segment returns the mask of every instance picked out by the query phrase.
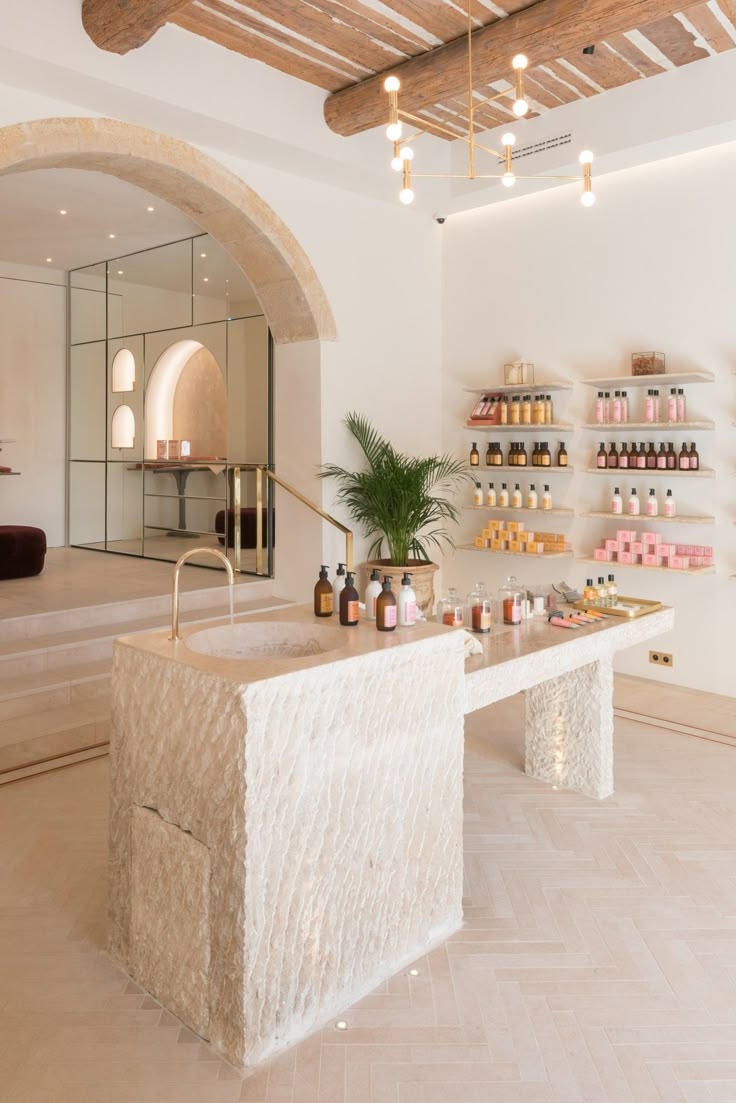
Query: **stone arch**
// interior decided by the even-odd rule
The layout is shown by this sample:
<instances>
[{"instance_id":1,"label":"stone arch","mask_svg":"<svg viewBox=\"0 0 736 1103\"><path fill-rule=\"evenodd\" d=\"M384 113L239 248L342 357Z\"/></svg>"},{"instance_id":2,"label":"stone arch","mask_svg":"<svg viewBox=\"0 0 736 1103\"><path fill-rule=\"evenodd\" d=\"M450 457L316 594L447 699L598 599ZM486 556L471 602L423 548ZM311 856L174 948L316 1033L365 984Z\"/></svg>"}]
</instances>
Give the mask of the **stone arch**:
<instances>
[{"instance_id":1,"label":"stone arch","mask_svg":"<svg viewBox=\"0 0 736 1103\"><path fill-rule=\"evenodd\" d=\"M304 250L275 212L236 175L190 144L144 128L105 118L70 117L34 120L0 128L0 174L47 168L79 168L106 173L133 183L182 210L226 249L247 275L254 288L276 343L281 344L310 340L334 340L336 335L333 316L320 282Z\"/></svg>"}]
</instances>

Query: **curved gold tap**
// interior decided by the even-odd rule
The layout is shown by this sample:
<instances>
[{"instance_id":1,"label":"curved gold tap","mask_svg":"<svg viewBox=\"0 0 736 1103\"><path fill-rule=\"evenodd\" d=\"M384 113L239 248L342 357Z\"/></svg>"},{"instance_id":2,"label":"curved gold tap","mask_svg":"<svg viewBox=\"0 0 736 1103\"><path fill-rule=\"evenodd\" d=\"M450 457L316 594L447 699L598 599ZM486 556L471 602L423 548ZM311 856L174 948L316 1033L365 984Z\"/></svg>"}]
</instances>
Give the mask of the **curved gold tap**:
<instances>
[{"instance_id":1,"label":"curved gold tap","mask_svg":"<svg viewBox=\"0 0 736 1103\"><path fill-rule=\"evenodd\" d=\"M210 554L222 560L226 568L230 587L234 584L234 571L231 563L223 553L213 547L200 547L188 550L177 561L175 567L172 594L172 628L169 640L175 641L182 638L178 633L179 619L179 575L181 567L194 556L200 554Z\"/></svg>"}]
</instances>

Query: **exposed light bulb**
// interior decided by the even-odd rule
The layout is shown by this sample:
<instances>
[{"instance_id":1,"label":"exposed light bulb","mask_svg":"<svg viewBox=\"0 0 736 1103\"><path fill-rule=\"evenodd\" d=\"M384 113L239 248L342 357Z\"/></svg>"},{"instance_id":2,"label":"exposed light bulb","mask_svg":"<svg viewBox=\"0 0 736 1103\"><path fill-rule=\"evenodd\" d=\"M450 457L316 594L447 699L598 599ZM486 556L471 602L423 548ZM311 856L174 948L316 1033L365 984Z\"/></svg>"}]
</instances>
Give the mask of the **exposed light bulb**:
<instances>
[{"instance_id":1,"label":"exposed light bulb","mask_svg":"<svg viewBox=\"0 0 736 1103\"><path fill-rule=\"evenodd\" d=\"M501 141L504 146L514 146L516 139L514 133L508 132L502 135Z\"/></svg>"},{"instance_id":2,"label":"exposed light bulb","mask_svg":"<svg viewBox=\"0 0 736 1103\"><path fill-rule=\"evenodd\" d=\"M388 125L386 129L386 137L391 141L398 141L401 137L403 129L401 122L395 122Z\"/></svg>"},{"instance_id":3,"label":"exposed light bulb","mask_svg":"<svg viewBox=\"0 0 736 1103\"><path fill-rule=\"evenodd\" d=\"M399 172L403 171L403 160L399 155L391 159L391 166L392 170Z\"/></svg>"},{"instance_id":4,"label":"exposed light bulb","mask_svg":"<svg viewBox=\"0 0 736 1103\"><path fill-rule=\"evenodd\" d=\"M398 78L392 75L386 78L384 82L384 88L386 92L392 92L400 90L400 82Z\"/></svg>"},{"instance_id":5,"label":"exposed light bulb","mask_svg":"<svg viewBox=\"0 0 736 1103\"><path fill-rule=\"evenodd\" d=\"M528 113L529 109L528 103L522 99L514 100L513 109L514 114L518 117L522 117Z\"/></svg>"},{"instance_id":6,"label":"exposed light bulb","mask_svg":"<svg viewBox=\"0 0 736 1103\"><path fill-rule=\"evenodd\" d=\"M502 177L502 183L506 188L511 187L515 184L516 180L515 175L511 172L505 172Z\"/></svg>"},{"instance_id":7,"label":"exposed light bulb","mask_svg":"<svg viewBox=\"0 0 736 1103\"><path fill-rule=\"evenodd\" d=\"M584 206L589 207L594 205L596 201L596 195L591 191L584 192L581 196L581 202Z\"/></svg>"},{"instance_id":8,"label":"exposed light bulb","mask_svg":"<svg viewBox=\"0 0 736 1103\"><path fill-rule=\"evenodd\" d=\"M514 70L523 70L527 68L528 64L528 58L523 54L518 54L513 57L511 64Z\"/></svg>"},{"instance_id":9,"label":"exposed light bulb","mask_svg":"<svg viewBox=\"0 0 736 1103\"><path fill-rule=\"evenodd\" d=\"M579 155L579 163L583 165L587 164L591 164L594 160L594 154L589 150L583 150Z\"/></svg>"},{"instance_id":10,"label":"exposed light bulb","mask_svg":"<svg viewBox=\"0 0 736 1103\"><path fill-rule=\"evenodd\" d=\"M399 198L401 202L405 205L411 204L414 200L415 196L413 190L410 188L403 188L399 194Z\"/></svg>"},{"instance_id":11,"label":"exposed light bulb","mask_svg":"<svg viewBox=\"0 0 736 1103\"><path fill-rule=\"evenodd\" d=\"M399 154L400 158L404 161L409 161L413 159L414 155L414 149L408 146L406 146L401 149Z\"/></svg>"}]
</instances>

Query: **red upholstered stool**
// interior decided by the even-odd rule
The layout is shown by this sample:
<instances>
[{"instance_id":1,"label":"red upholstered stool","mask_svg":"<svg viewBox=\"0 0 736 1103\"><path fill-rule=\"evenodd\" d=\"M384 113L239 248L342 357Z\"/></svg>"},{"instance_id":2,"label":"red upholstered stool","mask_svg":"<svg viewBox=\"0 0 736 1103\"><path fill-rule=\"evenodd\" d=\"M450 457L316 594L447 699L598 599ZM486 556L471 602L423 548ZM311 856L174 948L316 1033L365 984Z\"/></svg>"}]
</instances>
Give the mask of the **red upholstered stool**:
<instances>
[{"instance_id":1,"label":"red upholstered stool","mask_svg":"<svg viewBox=\"0 0 736 1103\"><path fill-rule=\"evenodd\" d=\"M39 528L23 526L0 526L0 580L6 580L27 577L39 574L43 570L47 545L45 532Z\"/></svg>"},{"instance_id":2,"label":"red upholstered stool","mask_svg":"<svg viewBox=\"0 0 736 1103\"><path fill-rule=\"evenodd\" d=\"M253 550L256 546L256 507L241 507L241 548ZM227 509L227 530L228 546L232 547L234 543L234 509ZM215 531L219 533L225 533L225 511L221 510L215 516ZM267 547L267 535L268 513L267 509L262 508L262 546ZM274 523L272 520L272 546L275 541ZM224 544L224 538L220 536L219 543Z\"/></svg>"}]
</instances>

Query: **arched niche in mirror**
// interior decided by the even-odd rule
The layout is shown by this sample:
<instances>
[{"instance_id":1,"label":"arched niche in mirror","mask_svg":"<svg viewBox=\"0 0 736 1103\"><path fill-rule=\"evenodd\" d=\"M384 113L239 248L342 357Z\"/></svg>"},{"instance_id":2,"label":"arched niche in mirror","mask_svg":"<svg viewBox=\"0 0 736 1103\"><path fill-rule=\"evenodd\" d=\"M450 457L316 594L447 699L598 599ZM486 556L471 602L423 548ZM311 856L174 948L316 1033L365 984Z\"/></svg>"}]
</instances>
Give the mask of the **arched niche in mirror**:
<instances>
[{"instance_id":1,"label":"arched niche in mirror","mask_svg":"<svg viewBox=\"0 0 736 1103\"><path fill-rule=\"evenodd\" d=\"M120 405L114 412L111 424L111 447L117 449L126 449L133 448L135 443L135 417L131 408L126 405Z\"/></svg>"},{"instance_id":2,"label":"arched niche in mirror","mask_svg":"<svg viewBox=\"0 0 736 1103\"><path fill-rule=\"evenodd\" d=\"M136 384L136 367L135 358L131 350L127 348L121 348L116 354L112 363L112 384L111 389L113 393L134 392Z\"/></svg>"},{"instance_id":3,"label":"arched niche in mirror","mask_svg":"<svg viewBox=\"0 0 736 1103\"><path fill-rule=\"evenodd\" d=\"M227 392L222 372L216 358L201 343L191 340L183 340L173 344L162 353L154 367L146 389L146 432L145 459L157 459L157 440L188 440L191 458L224 459L227 455Z\"/></svg>"}]
</instances>

